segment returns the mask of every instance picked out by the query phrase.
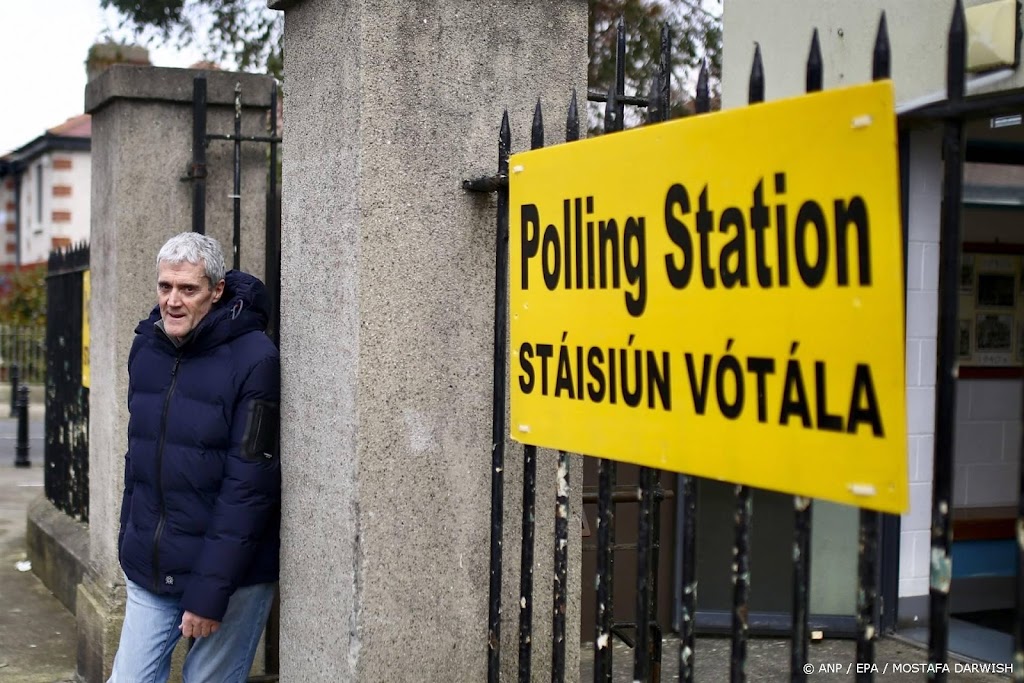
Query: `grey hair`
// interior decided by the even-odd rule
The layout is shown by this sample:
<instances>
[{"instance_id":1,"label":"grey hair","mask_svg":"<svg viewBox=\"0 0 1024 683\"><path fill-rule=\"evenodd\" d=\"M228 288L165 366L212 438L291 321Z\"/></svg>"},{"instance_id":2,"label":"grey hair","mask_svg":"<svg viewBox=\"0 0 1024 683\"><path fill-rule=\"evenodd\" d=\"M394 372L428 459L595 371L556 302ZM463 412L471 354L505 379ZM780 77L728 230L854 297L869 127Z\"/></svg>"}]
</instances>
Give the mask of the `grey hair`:
<instances>
[{"instance_id":1,"label":"grey hair","mask_svg":"<svg viewBox=\"0 0 1024 683\"><path fill-rule=\"evenodd\" d=\"M158 254L156 262L158 271L162 262L173 264L178 264L186 262L193 264L203 264L211 288L224 278L225 270L224 256L219 242L214 238L194 232L183 232L171 238L163 245Z\"/></svg>"}]
</instances>

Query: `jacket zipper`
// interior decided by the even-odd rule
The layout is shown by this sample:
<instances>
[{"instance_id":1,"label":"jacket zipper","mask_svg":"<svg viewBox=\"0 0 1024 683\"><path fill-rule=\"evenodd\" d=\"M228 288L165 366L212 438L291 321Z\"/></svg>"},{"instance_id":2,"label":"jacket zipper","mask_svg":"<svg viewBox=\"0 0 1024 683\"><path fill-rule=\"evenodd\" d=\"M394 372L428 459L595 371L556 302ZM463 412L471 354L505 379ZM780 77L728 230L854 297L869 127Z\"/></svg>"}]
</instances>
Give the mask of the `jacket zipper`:
<instances>
[{"instance_id":1,"label":"jacket zipper","mask_svg":"<svg viewBox=\"0 0 1024 683\"><path fill-rule=\"evenodd\" d=\"M162 483L162 466L163 454L166 437L167 420L170 401L174 391L177 380L177 371L182 358L179 352L172 370L172 381L165 400L162 412L160 438L157 451L156 462L157 488L160 514L154 537L153 550L153 577L154 591L159 593L160 587L159 549L159 543L166 520L166 515L164 495Z\"/></svg>"}]
</instances>

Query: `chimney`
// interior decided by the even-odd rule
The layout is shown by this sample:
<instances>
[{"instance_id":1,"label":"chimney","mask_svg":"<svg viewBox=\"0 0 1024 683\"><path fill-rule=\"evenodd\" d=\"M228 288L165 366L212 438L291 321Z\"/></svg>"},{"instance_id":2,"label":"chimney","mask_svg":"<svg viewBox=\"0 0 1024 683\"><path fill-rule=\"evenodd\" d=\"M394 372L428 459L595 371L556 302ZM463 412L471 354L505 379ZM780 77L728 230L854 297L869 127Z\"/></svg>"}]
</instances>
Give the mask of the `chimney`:
<instances>
[{"instance_id":1,"label":"chimney","mask_svg":"<svg viewBox=\"0 0 1024 683\"><path fill-rule=\"evenodd\" d=\"M120 63L147 66L151 64L147 48L139 46L110 43L97 43L90 48L86 62L87 80L91 81L109 66Z\"/></svg>"}]
</instances>

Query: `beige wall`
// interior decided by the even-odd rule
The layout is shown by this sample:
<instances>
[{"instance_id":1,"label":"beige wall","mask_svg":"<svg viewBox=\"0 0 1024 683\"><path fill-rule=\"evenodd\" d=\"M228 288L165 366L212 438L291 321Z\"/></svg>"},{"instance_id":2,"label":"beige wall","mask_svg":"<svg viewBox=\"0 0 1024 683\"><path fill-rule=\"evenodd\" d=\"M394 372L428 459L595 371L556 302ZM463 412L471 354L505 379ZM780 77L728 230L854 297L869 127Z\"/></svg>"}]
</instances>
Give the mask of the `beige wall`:
<instances>
[{"instance_id":1,"label":"beige wall","mask_svg":"<svg viewBox=\"0 0 1024 683\"><path fill-rule=\"evenodd\" d=\"M806 61L814 27L818 28L824 63L824 86L828 88L865 82L871 78L872 51L881 11L886 11L892 54L892 74L899 104L939 91L944 91L947 37L954 0L788 0L784 3L761 0L726 0L724 5L723 107L728 108L745 104L755 42L760 43L766 76L765 97L768 101L804 92ZM982 90L1024 88L1024 75L1019 68L1012 78ZM983 0L966 0L965 6L982 4Z\"/></svg>"}]
</instances>

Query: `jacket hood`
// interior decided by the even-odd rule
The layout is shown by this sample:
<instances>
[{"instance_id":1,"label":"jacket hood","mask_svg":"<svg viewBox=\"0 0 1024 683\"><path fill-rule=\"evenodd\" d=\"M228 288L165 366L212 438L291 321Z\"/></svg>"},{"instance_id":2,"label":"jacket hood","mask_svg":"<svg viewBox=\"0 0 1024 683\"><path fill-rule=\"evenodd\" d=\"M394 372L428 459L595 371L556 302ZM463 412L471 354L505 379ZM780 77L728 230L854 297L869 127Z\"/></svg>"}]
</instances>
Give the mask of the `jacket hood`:
<instances>
[{"instance_id":1,"label":"jacket hood","mask_svg":"<svg viewBox=\"0 0 1024 683\"><path fill-rule=\"evenodd\" d=\"M266 286L257 278L243 271L229 270L225 275L225 287L223 295L193 331L188 343L190 347L207 348L221 344L252 331L264 331L268 327L270 302ZM138 335L157 335L156 323L161 320L159 305L155 305L148 318L140 321L135 331Z\"/></svg>"}]
</instances>

